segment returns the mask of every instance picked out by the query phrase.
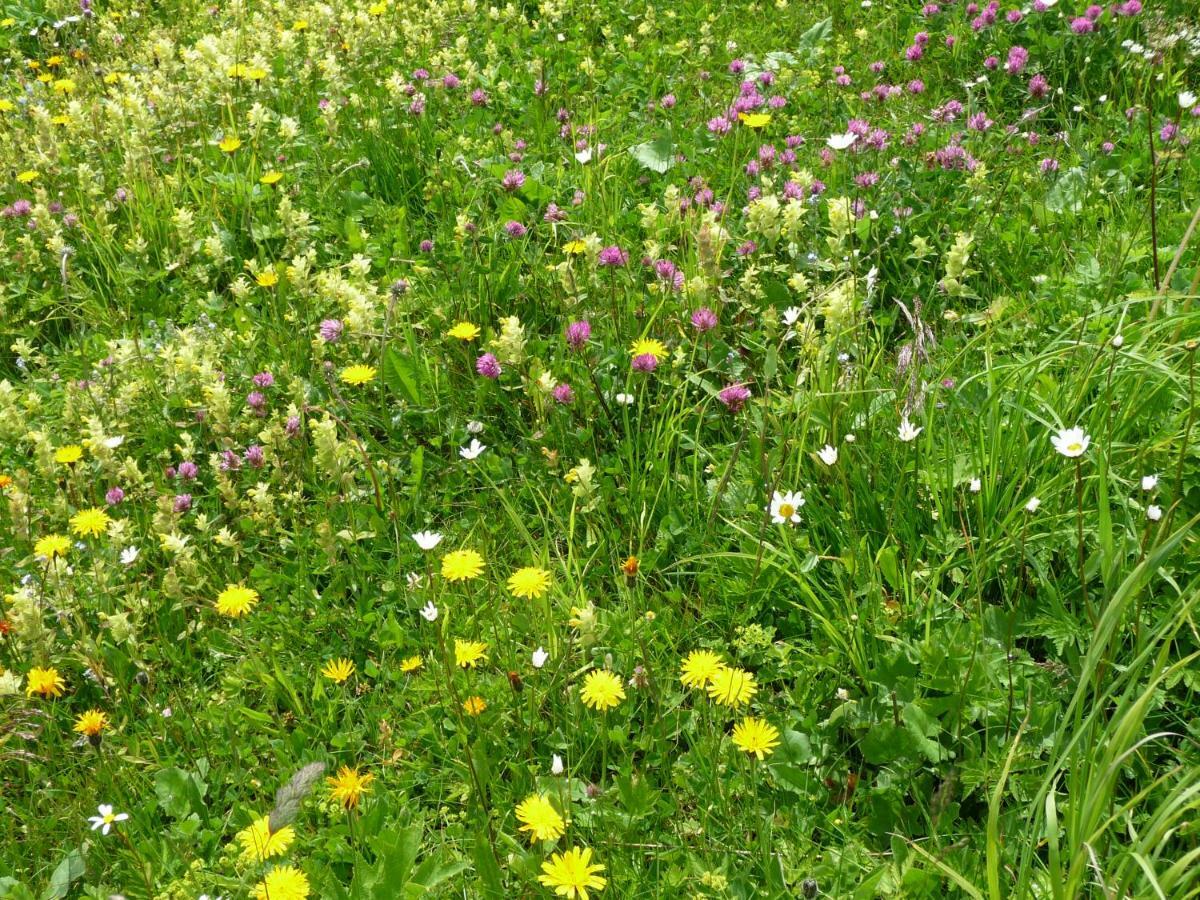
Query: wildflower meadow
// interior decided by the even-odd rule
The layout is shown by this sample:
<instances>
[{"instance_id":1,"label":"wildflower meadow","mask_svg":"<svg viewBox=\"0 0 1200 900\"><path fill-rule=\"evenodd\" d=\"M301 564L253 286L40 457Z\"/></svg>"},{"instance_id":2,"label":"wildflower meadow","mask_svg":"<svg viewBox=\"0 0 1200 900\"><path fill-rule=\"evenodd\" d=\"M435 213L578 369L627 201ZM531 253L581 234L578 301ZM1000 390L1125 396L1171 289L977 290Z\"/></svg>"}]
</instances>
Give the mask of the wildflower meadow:
<instances>
[{"instance_id":1,"label":"wildflower meadow","mask_svg":"<svg viewBox=\"0 0 1200 900\"><path fill-rule=\"evenodd\" d=\"M15 900L393 900L397 898L1160 898L1200 898L1200 147L1200 7L1190 0L730 0L726 3L540 0L7 0L0 13L0 897Z\"/></svg>"}]
</instances>

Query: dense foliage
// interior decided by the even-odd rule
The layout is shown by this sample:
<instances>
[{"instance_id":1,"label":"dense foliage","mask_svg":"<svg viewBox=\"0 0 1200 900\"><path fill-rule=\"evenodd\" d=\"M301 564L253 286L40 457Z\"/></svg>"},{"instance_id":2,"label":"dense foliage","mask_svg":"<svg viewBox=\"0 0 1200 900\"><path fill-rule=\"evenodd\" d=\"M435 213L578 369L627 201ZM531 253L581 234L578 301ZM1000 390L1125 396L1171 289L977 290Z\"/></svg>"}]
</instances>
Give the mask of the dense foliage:
<instances>
[{"instance_id":1,"label":"dense foliage","mask_svg":"<svg viewBox=\"0 0 1200 900\"><path fill-rule=\"evenodd\" d=\"M0 596L0 897L304 900L415 897L1188 897L1200 895L1200 559L1196 366L1200 281L1200 27L1192 4L839 0L707 3L247 2L23 0L0 20Z\"/></svg>"}]
</instances>

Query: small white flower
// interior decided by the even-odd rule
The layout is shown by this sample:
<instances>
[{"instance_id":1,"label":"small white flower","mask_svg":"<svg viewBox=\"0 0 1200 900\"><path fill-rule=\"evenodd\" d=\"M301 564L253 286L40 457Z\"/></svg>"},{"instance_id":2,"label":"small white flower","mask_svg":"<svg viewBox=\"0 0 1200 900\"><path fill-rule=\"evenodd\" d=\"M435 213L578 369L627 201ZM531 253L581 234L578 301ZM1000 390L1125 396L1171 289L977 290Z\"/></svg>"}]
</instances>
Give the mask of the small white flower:
<instances>
[{"instance_id":1,"label":"small white flower","mask_svg":"<svg viewBox=\"0 0 1200 900\"><path fill-rule=\"evenodd\" d=\"M799 510L806 502L801 492L788 492L782 493L775 491L770 506L770 515L774 524L783 524L788 523L795 524L801 521Z\"/></svg>"},{"instance_id":2,"label":"small white flower","mask_svg":"<svg viewBox=\"0 0 1200 900\"><path fill-rule=\"evenodd\" d=\"M845 687L837 689L836 694L837 699L841 701L847 701L849 698L849 692Z\"/></svg>"},{"instance_id":3,"label":"small white flower","mask_svg":"<svg viewBox=\"0 0 1200 900\"><path fill-rule=\"evenodd\" d=\"M899 440L906 443L914 440L922 431L924 427L914 427L905 414L898 428L898 434Z\"/></svg>"},{"instance_id":4,"label":"small white flower","mask_svg":"<svg viewBox=\"0 0 1200 900\"><path fill-rule=\"evenodd\" d=\"M794 325L799 319L803 311L799 307L791 306L784 310L783 317L783 322L790 327Z\"/></svg>"},{"instance_id":5,"label":"small white flower","mask_svg":"<svg viewBox=\"0 0 1200 900\"><path fill-rule=\"evenodd\" d=\"M423 550L428 551L433 549L442 541L443 537L441 533L429 531L421 531L411 535L411 537L418 545Z\"/></svg>"},{"instance_id":6,"label":"small white flower","mask_svg":"<svg viewBox=\"0 0 1200 900\"><path fill-rule=\"evenodd\" d=\"M848 148L854 144L858 139L858 135L852 132L847 132L842 134L835 134L826 139L826 143L829 148L840 151Z\"/></svg>"},{"instance_id":7,"label":"small white flower","mask_svg":"<svg viewBox=\"0 0 1200 900\"><path fill-rule=\"evenodd\" d=\"M1178 101L1181 108L1186 110L1196 105L1197 101L1197 96L1194 92L1188 91L1183 91L1178 94Z\"/></svg>"},{"instance_id":8,"label":"small white flower","mask_svg":"<svg viewBox=\"0 0 1200 900\"><path fill-rule=\"evenodd\" d=\"M486 445L481 444L478 440L473 438L469 446L460 448L459 455L466 460L474 460L486 449Z\"/></svg>"},{"instance_id":9,"label":"small white flower","mask_svg":"<svg viewBox=\"0 0 1200 900\"><path fill-rule=\"evenodd\" d=\"M1148 519L1153 522L1157 522L1162 518L1163 510L1158 505L1151 505L1147 507L1146 514Z\"/></svg>"},{"instance_id":10,"label":"small white flower","mask_svg":"<svg viewBox=\"0 0 1200 900\"><path fill-rule=\"evenodd\" d=\"M173 709L169 706L164 706L160 712L160 716L165 719L170 719L173 715Z\"/></svg>"},{"instance_id":11,"label":"small white flower","mask_svg":"<svg viewBox=\"0 0 1200 900\"><path fill-rule=\"evenodd\" d=\"M103 442L103 446L108 449L115 449L121 446L124 441L124 436L117 435L105 438Z\"/></svg>"},{"instance_id":12,"label":"small white flower","mask_svg":"<svg viewBox=\"0 0 1200 900\"><path fill-rule=\"evenodd\" d=\"M633 395L626 393L619 393L615 395L615 401L619 404L627 406L631 405L636 401Z\"/></svg>"},{"instance_id":13,"label":"small white flower","mask_svg":"<svg viewBox=\"0 0 1200 900\"><path fill-rule=\"evenodd\" d=\"M969 486L969 490L973 493L981 493L981 479L975 478L970 480Z\"/></svg>"},{"instance_id":14,"label":"small white flower","mask_svg":"<svg viewBox=\"0 0 1200 900\"><path fill-rule=\"evenodd\" d=\"M1076 458L1082 456L1090 444L1090 438L1081 427L1062 429L1050 439L1056 451L1063 456L1069 458Z\"/></svg>"},{"instance_id":15,"label":"small white flower","mask_svg":"<svg viewBox=\"0 0 1200 900\"><path fill-rule=\"evenodd\" d=\"M467 423L466 429L468 433L472 435L476 435L480 433L484 430L484 424L477 420L472 420Z\"/></svg>"},{"instance_id":16,"label":"small white flower","mask_svg":"<svg viewBox=\"0 0 1200 900\"><path fill-rule=\"evenodd\" d=\"M553 775L561 775L564 771L564 766L563 761L560 755L554 753L552 760L551 771Z\"/></svg>"},{"instance_id":17,"label":"small white flower","mask_svg":"<svg viewBox=\"0 0 1200 900\"><path fill-rule=\"evenodd\" d=\"M1148 492L1153 491L1158 485L1158 474L1144 475L1141 480L1141 487L1143 491Z\"/></svg>"},{"instance_id":18,"label":"small white flower","mask_svg":"<svg viewBox=\"0 0 1200 900\"><path fill-rule=\"evenodd\" d=\"M1035 513L1041 504L1041 500L1036 495L1031 497L1025 506L1025 510L1029 513Z\"/></svg>"},{"instance_id":19,"label":"small white flower","mask_svg":"<svg viewBox=\"0 0 1200 900\"><path fill-rule=\"evenodd\" d=\"M420 614L427 622L434 622L438 617L439 611L436 605L431 600L420 610Z\"/></svg>"},{"instance_id":20,"label":"small white flower","mask_svg":"<svg viewBox=\"0 0 1200 900\"><path fill-rule=\"evenodd\" d=\"M843 439L847 443L854 443L856 440L856 435L853 433L847 433Z\"/></svg>"},{"instance_id":21,"label":"small white flower","mask_svg":"<svg viewBox=\"0 0 1200 900\"><path fill-rule=\"evenodd\" d=\"M823 463L828 466L832 466L837 462L838 456L838 452L836 448L831 445L827 444L818 452L818 456Z\"/></svg>"},{"instance_id":22,"label":"small white flower","mask_svg":"<svg viewBox=\"0 0 1200 900\"><path fill-rule=\"evenodd\" d=\"M1114 349L1118 349L1123 346L1124 340L1123 335L1117 333L1112 339L1111 343Z\"/></svg>"},{"instance_id":23,"label":"small white flower","mask_svg":"<svg viewBox=\"0 0 1200 900\"><path fill-rule=\"evenodd\" d=\"M415 590L421 587L423 582L423 576L417 572L409 572L406 576L406 582L409 589Z\"/></svg>"},{"instance_id":24,"label":"small white flower","mask_svg":"<svg viewBox=\"0 0 1200 900\"><path fill-rule=\"evenodd\" d=\"M98 809L99 815L90 817L88 820L91 824L91 830L101 830L103 835L108 835L113 824L127 820L130 816L126 813L113 813L113 805L103 804L99 804Z\"/></svg>"},{"instance_id":25,"label":"small white flower","mask_svg":"<svg viewBox=\"0 0 1200 900\"><path fill-rule=\"evenodd\" d=\"M140 551L138 547L134 546L130 546L122 550L119 559L121 564L125 566L131 566L138 558Z\"/></svg>"},{"instance_id":26,"label":"small white flower","mask_svg":"<svg viewBox=\"0 0 1200 900\"><path fill-rule=\"evenodd\" d=\"M535 669L541 669L545 664L549 658L549 653L543 648L539 646L536 651L532 654L532 663Z\"/></svg>"}]
</instances>

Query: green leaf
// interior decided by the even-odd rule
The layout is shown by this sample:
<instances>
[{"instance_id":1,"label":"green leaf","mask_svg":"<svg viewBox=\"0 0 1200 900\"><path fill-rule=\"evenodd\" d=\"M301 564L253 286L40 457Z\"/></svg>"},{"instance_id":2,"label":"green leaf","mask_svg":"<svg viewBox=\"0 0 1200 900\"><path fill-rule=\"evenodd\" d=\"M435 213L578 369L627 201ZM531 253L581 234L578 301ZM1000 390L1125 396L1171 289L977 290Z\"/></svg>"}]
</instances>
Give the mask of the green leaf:
<instances>
[{"instance_id":1,"label":"green leaf","mask_svg":"<svg viewBox=\"0 0 1200 900\"><path fill-rule=\"evenodd\" d=\"M66 854L52 873L48 887L42 895L41 900L60 900L67 896L73 883L84 875L86 871L86 866L83 855L77 848ZM20 897L19 893L11 896Z\"/></svg>"},{"instance_id":2,"label":"green leaf","mask_svg":"<svg viewBox=\"0 0 1200 900\"><path fill-rule=\"evenodd\" d=\"M664 134L651 141L635 145L630 148L630 153L643 167L660 174L667 172L674 164L673 144L670 134Z\"/></svg>"},{"instance_id":3,"label":"green leaf","mask_svg":"<svg viewBox=\"0 0 1200 900\"><path fill-rule=\"evenodd\" d=\"M193 813L200 813L204 810L203 798L207 790L207 785L196 775L175 767L160 770L155 776L155 792L160 808L169 816L176 819L182 819Z\"/></svg>"},{"instance_id":4,"label":"green leaf","mask_svg":"<svg viewBox=\"0 0 1200 900\"><path fill-rule=\"evenodd\" d=\"M383 381L394 394L412 405L419 405L422 396L420 375L411 357L392 346L385 351L383 359L382 372Z\"/></svg>"},{"instance_id":5,"label":"green leaf","mask_svg":"<svg viewBox=\"0 0 1200 900\"><path fill-rule=\"evenodd\" d=\"M832 18L828 17L813 25L801 35L796 51L798 55L810 60L817 55L821 47L832 35Z\"/></svg>"}]
</instances>

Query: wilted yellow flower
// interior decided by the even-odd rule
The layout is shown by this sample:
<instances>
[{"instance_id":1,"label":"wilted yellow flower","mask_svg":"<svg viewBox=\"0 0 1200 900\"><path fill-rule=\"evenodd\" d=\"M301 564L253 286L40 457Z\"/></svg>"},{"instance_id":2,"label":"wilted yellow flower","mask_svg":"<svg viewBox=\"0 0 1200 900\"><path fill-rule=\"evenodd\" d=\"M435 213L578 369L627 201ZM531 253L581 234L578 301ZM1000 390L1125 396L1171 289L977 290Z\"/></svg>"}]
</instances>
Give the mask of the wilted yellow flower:
<instances>
[{"instance_id":1,"label":"wilted yellow flower","mask_svg":"<svg viewBox=\"0 0 1200 900\"><path fill-rule=\"evenodd\" d=\"M77 718L73 727L73 731L94 739L109 727L109 721L107 714L97 709L93 709L80 714Z\"/></svg>"},{"instance_id":2,"label":"wilted yellow flower","mask_svg":"<svg viewBox=\"0 0 1200 900\"><path fill-rule=\"evenodd\" d=\"M371 783L374 779L374 774L360 774L357 768L342 766L336 775L328 778L331 799L342 804L347 809L351 809L357 806L362 795L367 792Z\"/></svg>"},{"instance_id":3,"label":"wilted yellow flower","mask_svg":"<svg viewBox=\"0 0 1200 900\"><path fill-rule=\"evenodd\" d=\"M485 700L481 696L474 695L467 698L463 703L463 709L468 715L477 716L483 713L486 709L487 705Z\"/></svg>"}]
</instances>

